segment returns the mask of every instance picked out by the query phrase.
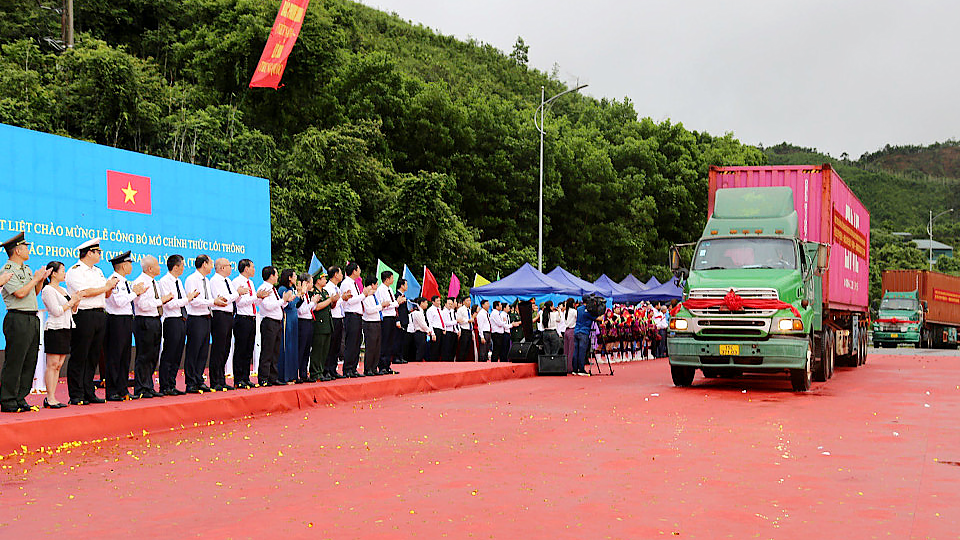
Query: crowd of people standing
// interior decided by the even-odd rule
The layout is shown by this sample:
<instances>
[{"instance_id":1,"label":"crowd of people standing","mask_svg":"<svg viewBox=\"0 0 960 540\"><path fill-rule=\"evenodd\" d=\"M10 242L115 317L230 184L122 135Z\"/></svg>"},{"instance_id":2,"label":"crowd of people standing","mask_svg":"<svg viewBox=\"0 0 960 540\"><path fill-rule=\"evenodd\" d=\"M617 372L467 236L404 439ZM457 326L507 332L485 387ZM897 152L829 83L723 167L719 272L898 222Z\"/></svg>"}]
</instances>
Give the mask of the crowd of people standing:
<instances>
[{"instance_id":1,"label":"crowd of people standing","mask_svg":"<svg viewBox=\"0 0 960 540\"><path fill-rule=\"evenodd\" d=\"M470 298L406 298L407 282L388 271L362 278L360 265L333 266L311 274L267 266L260 268L261 285L253 286L256 268L249 258L234 263L202 254L193 259L195 270L184 279L187 261L179 254L168 256L162 266L154 255L141 258L141 274L130 281L134 261L129 251L109 259L114 271L106 278L98 266L102 255L99 238L78 245L79 260L69 267L57 260L32 273L28 265L30 245L21 233L3 244L9 260L0 272L0 285L8 314L4 321L6 356L0 376L0 412L23 412L36 409L24 400L31 388L39 350L38 294L48 314L43 331L46 394L44 408L66 407L55 396L60 372L67 357L67 383L70 406L208 392L397 374L393 366L413 361L508 361L511 343L532 339L542 343L545 354L566 353L572 372L586 374L587 349L581 335L599 336L602 347L592 351L618 354L625 358L627 351L660 351L660 333L648 329L666 330L665 317L651 306L617 307L601 317L588 316L580 303L571 298L556 307L550 300L540 305L483 300L475 306ZM261 344L255 383L251 372L258 323ZM94 375L99 363L105 399L97 397ZM134 337L136 346L132 385L128 377ZM232 352L233 386L227 383L226 366ZM182 358L185 389L179 389L177 379ZM520 313L530 307L526 329Z\"/></svg>"}]
</instances>

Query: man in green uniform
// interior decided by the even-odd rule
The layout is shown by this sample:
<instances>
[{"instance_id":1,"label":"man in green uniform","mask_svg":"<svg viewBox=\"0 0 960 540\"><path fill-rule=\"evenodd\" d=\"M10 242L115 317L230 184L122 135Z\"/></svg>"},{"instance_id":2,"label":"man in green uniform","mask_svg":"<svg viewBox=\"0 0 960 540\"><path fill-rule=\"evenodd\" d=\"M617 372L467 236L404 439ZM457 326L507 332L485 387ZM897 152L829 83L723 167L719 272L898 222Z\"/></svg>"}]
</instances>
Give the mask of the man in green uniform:
<instances>
[{"instance_id":1,"label":"man in green uniform","mask_svg":"<svg viewBox=\"0 0 960 540\"><path fill-rule=\"evenodd\" d=\"M319 295L320 299L315 309L315 315L313 339L310 363L310 377L314 380L329 381L334 379L324 370L324 365L329 352L333 330L333 321L331 311L331 306L339 296L339 292L331 298L329 291L324 289L328 282L325 270L320 270L315 277L313 294Z\"/></svg>"},{"instance_id":2,"label":"man in green uniform","mask_svg":"<svg viewBox=\"0 0 960 540\"><path fill-rule=\"evenodd\" d=\"M0 412L23 412L34 410L25 399L31 388L38 357L40 335L37 296L51 271L43 268L33 274L25 262L30 257L30 244L24 240L24 234L20 233L2 244L8 255L8 260L1 272L12 274L0 293L8 311L3 322L3 331L6 341L5 358L0 375Z\"/></svg>"}]
</instances>

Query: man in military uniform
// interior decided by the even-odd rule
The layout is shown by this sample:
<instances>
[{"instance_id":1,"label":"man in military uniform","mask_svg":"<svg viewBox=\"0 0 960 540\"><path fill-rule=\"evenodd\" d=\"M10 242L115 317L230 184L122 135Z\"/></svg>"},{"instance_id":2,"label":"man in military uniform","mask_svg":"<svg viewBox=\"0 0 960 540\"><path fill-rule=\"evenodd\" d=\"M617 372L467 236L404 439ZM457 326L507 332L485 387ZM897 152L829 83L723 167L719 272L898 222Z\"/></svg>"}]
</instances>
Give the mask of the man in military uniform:
<instances>
[{"instance_id":1,"label":"man in military uniform","mask_svg":"<svg viewBox=\"0 0 960 540\"><path fill-rule=\"evenodd\" d=\"M78 246L79 261L66 272L66 281L68 293L72 296L82 293L83 298L78 305L78 310L74 316L75 327L71 334L71 357L68 364L67 379L71 405L86 405L92 403L104 403L103 399L96 396L93 377L102 350L106 327L105 298L110 295L120 279L113 277L105 279L101 270L96 266L101 259L100 239L95 238L85 242Z\"/></svg>"},{"instance_id":2,"label":"man in military uniform","mask_svg":"<svg viewBox=\"0 0 960 540\"><path fill-rule=\"evenodd\" d=\"M326 287L328 281L325 270L320 270L315 278L313 294L319 295L320 299L315 308L315 315L313 339L310 363L310 375L312 379L324 381L334 380L333 376L326 370L325 366L331 344L331 338L334 330L331 310L333 305L339 297L339 293L335 293L332 298Z\"/></svg>"},{"instance_id":3,"label":"man in military uniform","mask_svg":"<svg viewBox=\"0 0 960 540\"><path fill-rule=\"evenodd\" d=\"M6 341L5 360L0 371L0 412L26 412L32 409L25 399L31 388L38 357L40 335L37 296L51 271L44 268L33 273L25 263L30 257L30 244L25 241L24 234L21 233L3 243L9 259L2 269L5 282L2 287L2 297L7 309L3 324L3 331Z\"/></svg>"}]
</instances>

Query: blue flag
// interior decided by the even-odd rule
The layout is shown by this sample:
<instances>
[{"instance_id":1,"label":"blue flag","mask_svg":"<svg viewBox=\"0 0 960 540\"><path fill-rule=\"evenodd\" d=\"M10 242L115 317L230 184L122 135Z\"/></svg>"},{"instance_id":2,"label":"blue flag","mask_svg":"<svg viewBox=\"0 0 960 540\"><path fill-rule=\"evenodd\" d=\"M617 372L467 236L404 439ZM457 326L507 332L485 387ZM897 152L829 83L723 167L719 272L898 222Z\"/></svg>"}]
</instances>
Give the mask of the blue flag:
<instances>
[{"instance_id":1,"label":"blue flag","mask_svg":"<svg viewBox=\"0 0 960 540\"><path fill-rule=\"evenodd\" d=\"M413 302L411 301L421 295L421 286L409 269L407 265L404 265L403 272L403 276L407 283L408 287L405 297L408 299L408 308Z\"/></svg>"},{"instance_id":2,"label":"blue flag","mask_svg":"<svg viewBox=\"0 0 960 540\"><path fill-rule=\"evenodd\" d=\"M311 260L309 267L308 273L312 275L316 275L321 270L325 271L325 267L321 263L313 252Z\"/></svg>"}]
</instances>

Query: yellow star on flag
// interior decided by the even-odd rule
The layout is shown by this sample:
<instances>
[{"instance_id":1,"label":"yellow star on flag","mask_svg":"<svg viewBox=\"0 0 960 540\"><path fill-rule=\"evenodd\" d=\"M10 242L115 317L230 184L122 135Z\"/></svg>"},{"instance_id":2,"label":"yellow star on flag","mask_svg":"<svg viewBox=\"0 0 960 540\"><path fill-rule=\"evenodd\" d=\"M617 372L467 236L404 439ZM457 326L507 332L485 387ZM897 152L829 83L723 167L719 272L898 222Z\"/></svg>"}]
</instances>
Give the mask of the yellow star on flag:
<instances>
[{"instance_id":1,"label":"yellow star on flag","mask_svg":"<svg viewBox=\"0 0 960 540\"><path fill-rule=\"evenodd\" d=\"M136 204L135 198L134 198L138 191L133 189L131 184L132 183L128 182L127 187L121 189L125 196L124 203L130 202L131 203Z\"/></svg>"}]
</instances>

